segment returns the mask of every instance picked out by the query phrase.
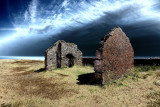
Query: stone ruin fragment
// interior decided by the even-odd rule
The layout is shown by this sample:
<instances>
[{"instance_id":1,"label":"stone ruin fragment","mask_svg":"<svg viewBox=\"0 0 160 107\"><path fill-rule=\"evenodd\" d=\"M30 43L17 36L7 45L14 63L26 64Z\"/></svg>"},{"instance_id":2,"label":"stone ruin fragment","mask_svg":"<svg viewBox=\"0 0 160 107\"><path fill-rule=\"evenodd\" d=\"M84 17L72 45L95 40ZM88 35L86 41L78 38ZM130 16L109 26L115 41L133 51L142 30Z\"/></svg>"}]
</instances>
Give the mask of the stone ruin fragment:
<instances>
[{"instance_id":1,"label":"stone ruin fragment","mask_svg":"<svg viewBox=\"0 0 160 107\"><path fill-rule=\"evenodd\" d=\"M129 39L126 35L122 30L120 27L118 27L113 29L101 40L100 44L100 48L96 51L96 59L94 63L95 76L96 80L103 84L107 83L107 81L120 78L121 77L125 74L128 73L133 66L134 64L134 52L131 44Z\"/></svg>"},{"instance_id":2,"label":"stone ruin fragment","mask_svg":"<svg viewBox=\"0 0 160 107\"><path fill-rule=\"evenodd\" d=\"M46 50L45 55L45 68L46 70L50 70L56 68L68 67L72 67L74 65L81 65L82 63L82 52L78 49L77 45L76 45L72 43L68 43L62 40L57 41L55 44L53 44L55 45Z\"/></svg>"}]
</instances>

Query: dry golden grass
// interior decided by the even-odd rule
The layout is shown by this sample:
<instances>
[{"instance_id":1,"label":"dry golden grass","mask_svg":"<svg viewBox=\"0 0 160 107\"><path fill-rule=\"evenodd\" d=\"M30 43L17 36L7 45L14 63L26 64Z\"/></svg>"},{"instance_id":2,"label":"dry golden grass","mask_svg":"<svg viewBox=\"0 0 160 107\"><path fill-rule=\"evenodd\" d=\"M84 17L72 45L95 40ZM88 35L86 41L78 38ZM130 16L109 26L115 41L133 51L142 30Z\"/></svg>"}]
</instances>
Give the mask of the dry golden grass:
<instances>
[{"instance_id":1,"label":"dry golden grass","mask_svg":"<svg viewBox=\"0 0 160 107\"><path fill-rule=\"evenodd\" d=\"M160 90L160 86L158 84L160 80L159 70L153 71L147 68L148 72L139 72L143 68L135 68L133 72L129 75L127 75L122 78L121 79L109 82L107 85L103 86L92 84L92 77L94 72L93 67L89 66L76 66L69 68L55 69L51 71L44 71L44 61L20 60L0 60L0 105L3 107L65 107L92 107L107 107L122 107L127 106L135 107L140 106L138 107L149 106L159 106L160 94L159 95Z\"/></svg>"}]
</instances>

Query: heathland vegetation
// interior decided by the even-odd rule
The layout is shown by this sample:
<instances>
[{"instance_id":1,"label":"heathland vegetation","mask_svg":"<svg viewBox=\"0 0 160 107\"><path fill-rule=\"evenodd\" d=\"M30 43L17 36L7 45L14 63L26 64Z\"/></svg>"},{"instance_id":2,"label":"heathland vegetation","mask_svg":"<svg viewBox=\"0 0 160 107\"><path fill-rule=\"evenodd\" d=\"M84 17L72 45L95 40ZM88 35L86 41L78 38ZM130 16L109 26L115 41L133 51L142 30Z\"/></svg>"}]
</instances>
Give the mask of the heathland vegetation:
<instances>
[{"instance_id":1,"label":"heathland vegetation","mask_svg":"<svg viewBox=\"0 0 160 107\"><path fill-rule=\"evenodd\" d=\"M160 106L160 66L138 66L134 67L131 73L118 80L110 81L105 85L101 85L95 84L93 78L94 68L91 66L75 66L71 68L54 69L50 71L46 71L42 68L44 68L44 61L22 60L0 60L0 105L3 107L43 107L66 106L64 107L71 106L75 107L90 106L107 106L111 107L128 106L155 106Z\"/></svg>"}]
</instances>

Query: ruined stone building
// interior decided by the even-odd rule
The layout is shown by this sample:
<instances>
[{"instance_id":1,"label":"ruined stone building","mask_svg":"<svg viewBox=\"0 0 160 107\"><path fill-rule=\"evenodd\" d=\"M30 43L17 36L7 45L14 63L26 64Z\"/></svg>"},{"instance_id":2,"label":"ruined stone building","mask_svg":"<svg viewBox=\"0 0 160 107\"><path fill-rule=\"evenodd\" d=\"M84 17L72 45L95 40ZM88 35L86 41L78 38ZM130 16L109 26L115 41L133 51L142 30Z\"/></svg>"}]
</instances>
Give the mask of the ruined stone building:
<instances>
[{"instance_id":1,"label":"ruined stone building","mask_svg":"<svg viewBox=\"0 0 160 107\"><path fill-rule=\"evenodd\" d=\"M76 45L72 43L68 43L62 40L57 41L55 44L53 44L55 45L46 50L45 55L45 68L48 70L56 68L67 67L72 67L74 65L81 65L82 63L82 52L78 49L77 45Z\"/></svg>"},{"instance_id":2,"label":"ruined stone building","mask_svg":"<svg viewBox=\"0 0 160 107\"><path fill-rule=\"evenodd\" d=\"M133 67L134 61L134 52L129 39L119 26L116 28L112 29L108 34L104 36L100 43L100 48L97 50L96 55L96 59L94 63L95 77L100 82L103 84L108 83L106 82L110 79L117 79L121 77L128 72Z\"/></svg>"}]
</instances>

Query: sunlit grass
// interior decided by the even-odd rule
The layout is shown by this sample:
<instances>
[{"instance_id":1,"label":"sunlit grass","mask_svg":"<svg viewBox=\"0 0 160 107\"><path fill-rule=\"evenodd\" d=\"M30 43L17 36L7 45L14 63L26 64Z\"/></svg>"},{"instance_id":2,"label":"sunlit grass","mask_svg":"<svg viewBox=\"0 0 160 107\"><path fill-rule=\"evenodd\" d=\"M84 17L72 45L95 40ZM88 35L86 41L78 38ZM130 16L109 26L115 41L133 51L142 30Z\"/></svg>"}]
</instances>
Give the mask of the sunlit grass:
<instances>
[{"instance_id":1,"label":"sunlit grass","mask_svg":"<svg viewBox=\"0 0 160 107\"><path fill-rule=\"evenodd\" d=\"M82 75L90 74L94 73L94 68L91 66L75 66L68 68L55 69L48 71L43 70L44 66L44 62L40 61L14 60L0 60L0 105L6 107L6 106L11 107L49 107L60 106L64 107L69 106L93 106L91 105L100 106L104 106L119 107L119 105L126 106L136 106L138 105L143 106L147 106L159 104L159 100L154 100L159 98L158 94L153 94L159 92L160 88L159 84L160 76L160 66L138 66L134 67L130 73L117 80L110 81L104 86L100 85L88 84L79 84L80 81L77 79ZM148 95L156 97L145 97ZM35 72L40 71L42 72Z\"/></svg>"},{"instance_id":2,"label":"sunlit grass","mask_svg":"<svg viewBox=\"0 0 160 107\"><path fill-rule=\"evenodd\" d=\"M53 69L51 73L53 72L56 73L67 75L72 76L76 76L76 77L83 74L89 73L93 73L94 71L92 66L74 66L70 68L63 68Z\"/></svg>"},{"instance_id":3,"label":"sunlit grass","mask_svg":"<svg viewBox=\"0 0 160 107\"><path fill-rule=\"evenodd\" d=\"M160 90L158 91L152 92L145 96L147 97L147 98L151 100L152 101L148 102L148 107L159 107L160 105Z\"/></svg>"}]
</instances>

